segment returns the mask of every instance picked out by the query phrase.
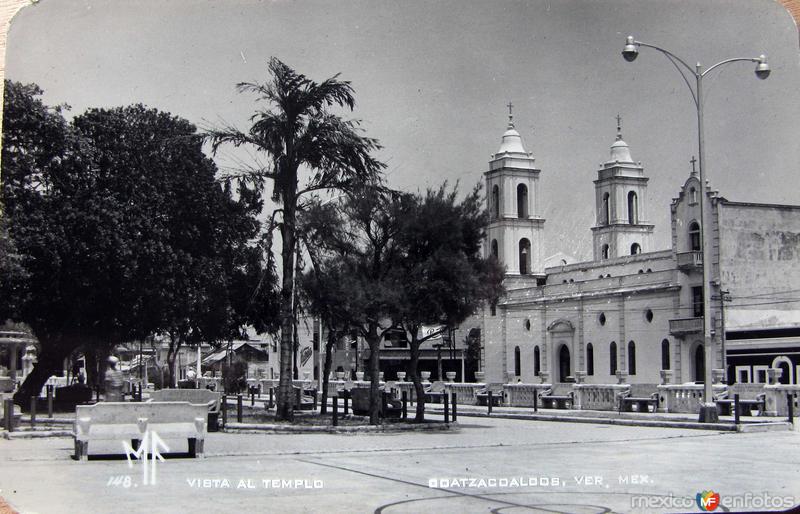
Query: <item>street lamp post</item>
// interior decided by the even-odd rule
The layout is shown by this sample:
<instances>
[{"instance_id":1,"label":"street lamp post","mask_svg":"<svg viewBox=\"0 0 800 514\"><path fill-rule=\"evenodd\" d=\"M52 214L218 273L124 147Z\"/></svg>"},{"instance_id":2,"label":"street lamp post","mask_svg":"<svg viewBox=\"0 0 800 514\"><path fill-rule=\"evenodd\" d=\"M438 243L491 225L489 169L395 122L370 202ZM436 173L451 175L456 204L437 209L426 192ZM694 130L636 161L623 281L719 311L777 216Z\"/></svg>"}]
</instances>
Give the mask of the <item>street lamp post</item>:
<instances>
[{"instance_id":1,"label":"street lamp post","mask_svg":"<svg viewBox=\"0 0 800 514\"><path fill-rule=\"evenodd\" d=\"M704 403L700 413L700 421L711 421L717 419L716 407L713 401L712 376L712 365L713 353L711 331L712 331L710 311L711 303L711 270L710 247L706 233L706 227L710 227L709 222L710 213L706 212L705 203L708 197L704 175L705 170L704 125L704 107L703 78L716 68L734 62L745 61L757 63L755 73L759 79L766 79L771 71L765 55L754 58L734 58L721 61L705 69L698 62L694 68L674 54L660 47L635 40L632 36L628 36L622 54L626 61L631 62L637 59L640 47L650 48L662 52L679 72L690 91L696 108L698 132L699 178L701 190L700 214L701 220L700 233L702 253L703 299L703 310L704 370ZM689 78L694 77L694 86Z\"/></svg>"}]
</instances>

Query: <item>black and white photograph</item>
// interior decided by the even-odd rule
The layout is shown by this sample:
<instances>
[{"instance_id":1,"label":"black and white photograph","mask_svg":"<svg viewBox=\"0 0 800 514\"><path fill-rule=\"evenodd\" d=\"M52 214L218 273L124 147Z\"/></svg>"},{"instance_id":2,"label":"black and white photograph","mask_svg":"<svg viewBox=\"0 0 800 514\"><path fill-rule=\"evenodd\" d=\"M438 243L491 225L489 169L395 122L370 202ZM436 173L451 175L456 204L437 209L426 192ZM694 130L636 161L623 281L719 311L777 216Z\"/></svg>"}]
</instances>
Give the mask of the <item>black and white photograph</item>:
<instances>
[{"instance_id":1,"label":"black and white photograph","mask_svg":"<svg viewBox=\"0 0 800 514\"><path fill-rule=\"evenodd\" d=\"M85 513L575 513L797 512L800 508L800 3L794 0L218 0L3 0L5 40L0 189L0 514Z\"/></svg>"}]
</instances>

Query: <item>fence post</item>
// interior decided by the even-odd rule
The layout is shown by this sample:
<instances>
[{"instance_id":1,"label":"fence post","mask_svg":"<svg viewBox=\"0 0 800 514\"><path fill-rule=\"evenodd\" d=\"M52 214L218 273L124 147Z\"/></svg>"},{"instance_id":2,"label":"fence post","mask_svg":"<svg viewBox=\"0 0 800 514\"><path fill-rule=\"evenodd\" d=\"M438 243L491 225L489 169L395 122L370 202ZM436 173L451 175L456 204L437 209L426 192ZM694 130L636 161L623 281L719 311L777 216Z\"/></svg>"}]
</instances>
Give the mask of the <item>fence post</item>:
<instances>
[{"instance_id":1,"label":"fence post","mask_svg":"<svg viewBox=\"0 0 800 514\"><path fill-rule=\"evenodd\" d=\"M347 416L349 412L349 400L350 396L349 391L344 391L346 392L343 392L344 405L343 416ZM338 394L337 397L338 399Z\"/></svg>"},{"instance_id":2,"label":"fence post","mask_svg":"<svg viewBox=\"0 0 800 514\"><path fill-rule=\"evenodd\" d=\"M457 395L456 393L452 393L452 421L457 421Z\"/></svg>"},{"instance_id":3,"label":"fence post","mask_svg":"<svg viewBox=\"0 0 800 514\"><path fill-rule=\"evenodd\" d=\"M734 396L734 418L735 425L739 425L740 423L740 402L739 404L740 398L740 396L737 392Z\"/></svg>"},{"instance_id":4,"label":"fence post","mask_svg":"<svg viewBox=\"0 0 800 514\"><path fill-rule=\"evenodd\" d=\"M222 424L224 428L227 428L227 395L223 394L221 400L222 420Z\"/></svg>"},{"instance_id":5,"label":"fence post","mask_svg":"<svg viewBox=\"0 0 800 514\"><path fill-rule=\"evenodd\" d=\"M793 397L792 393L787 393L787 398L788 416L788 420L793 426L794 422L794 410Z\"/></svg>"},{"instance_id":6,"label":"fence post","mask_svg":"<svg viewBox=\"0 0 800 514\"><path fill-rule=\"evenodd\" d=\"M333 427L338 426L338 395L332 397L333 403L332 424Z\"/></svg>"},{"instance_id":7,"label":"fence post","mask_svg":"<svg viewBox=\"0 0 800 514\"><path fill-rule=\"evenodd\" d=\"M446 424L449 423L449 405L448 396L446 393L442 395L444 408L444 421Z\"/></svg>"},{"instance_id":8,"label":"fence post","mask_svg":"<svg viewBox=\"0 0 800 514\"><path fill-rule=\"evenodd\" d=\"M237 393L237 421L238 423L242 423L243 398L241 393Z\"/></svg>"},{"instance_id":9,"label":"fence post","mask_svg":"<svg viewBox=\"0 0 800 514\"><path fill-rule=\"evenodd\" d=\"M488 406L488 410L487 414L491 416L492 411L493 397L493 393L490 389L488 392L487 402Z\"/></svg>"},{"instance_id":10,"label":"fence post","mask_svg":"<svg viewBox=\"0 0 800 514\"><path fill-rule=\"evenodd\" d=\"M255 387L251 386L250 387L250 391L251 407L254 407L255 403Z\"/></svg>"},{"instance_id":11,"label":"fence post","mask_svg":"<svg viewBox=\"0 0 800 514\"><path fill-rule=\"evenodd\" d=\"M36 417L36 409L37 397L35 396L31 396L30 399L30 419L31 427L35 427Z\"/></svg>"},{"instance_id":12,"label":"fence post","mask_svg":"<svg viewBox=\"0 0 800 514\"><path fill-rule=\"evenodd\" d=\"M47 385L47 400L48 418L53 418L53 407L54 385Z\"/></svg>"},{"instance_id":13,"label":"fence post","mask_svg":"<svg viewBox=\"0 0 800 514\"><path fill-rule=\"evenodd\" d=\"M402 419L407 419L407 406L408 402L407 393L406 391L402 391L401 395L402 409Z\"/></svg>"},{"instance_id":14,"label":"fence post","mask_svg":"<svg viewBox=\"0 0 800 514\"><path fill-rule=\"evenodd\" d=\"M4 427L7 432L12 432L14 427L13 426L13 416L14 406L13 399L4 399Z\"/></svg>"},{"instance_id":15,"label":"fence post","mask_svg":"<svg viewBox=\"0 0 800 514\"><path fill-rule=\"evenodd\" d=\"M271 409L273 408L274 404L274 389L275 388L271 387L269 389L269 401L268 408Z\"/></svg>"}]
</instances>

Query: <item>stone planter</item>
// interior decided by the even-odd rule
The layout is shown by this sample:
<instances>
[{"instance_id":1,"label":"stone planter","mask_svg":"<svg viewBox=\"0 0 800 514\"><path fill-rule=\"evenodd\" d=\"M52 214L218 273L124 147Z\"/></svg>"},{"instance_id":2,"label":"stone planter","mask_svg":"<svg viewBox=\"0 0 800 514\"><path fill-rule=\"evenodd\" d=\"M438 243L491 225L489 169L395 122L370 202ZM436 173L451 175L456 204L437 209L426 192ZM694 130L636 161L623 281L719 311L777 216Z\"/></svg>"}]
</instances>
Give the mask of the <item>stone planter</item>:
<instances>
[{"instance_id":1,"label":"stone planter","mask_svg":"<svg viewBox=\"0 0 800 514\"><path fill-rule=\"evenodd\" d=\"M358 371L360 372L356 372L356 380L359 381L363 381L364 379L364 374L366 374L362 371Z\"/></svg>"},{"instance_id":2,"label":"stone planter","mask_svg":"<svg viewBox=\"0 0 800 514\"><path fill-rule=\"evenodd\" d=\"M617 381L618 379L618 384L623 384L627 383L628 376L628 372L626 371L619 371L619 369L616 373Z\"/></svg>"},{"instance_id":3,"label":"stone planter","mask_svg":"<svg viewBox=\"0 0 800 514\"><path fill-rule=\"evenodd\" d=\"M519 377L513 372L508 372L507 377L508 375L507 382L508 383L518 383L519 381Z\"/></svg>"},{"instance_id":4,"label":"stone planter","mask_svg":"<svg viewBox=\"0 0 800 514\"><path fill-rule=\"evenodd\" d=\"M456 372L452 371L449 371L445 373L447 380L452 383L455 380L456 376Z\"/></svg>"},{"instance_id":5,"label":"stone planter","mask_svg":"<svg viewBox=\"0 0 800 514\"><path fill-rule=\"evenodd\" d=\"M430 381L431 372L429 371L423 371L419 373L423 383L429 383Z\"/></svg>"},{"instance_id":6,"label":"stone planter","mask_svg":"<svg viewBox=\"0 0 800 514\"><path fill-rule=\"evenodd\" d=\"M345 376L345 372L343 371L337 371L336 374L336 378L339 380L343 380Z\"/></svg>"},{"instance_id":7,"label":"stone planter","mask_svg":"<svg viewBox=\"0 0 800 514\"><path fill-rule=\"evenodd\" d=\"M310 380L311 372L309 371L303 371L303 373L304 381L308 381Z\"/></svg>"},{"instance_id":8,"label":"stone planter","mask_svg":"<svg viewBox=\"0 0 800 514\"><path fill-rule=\"evenodd\" d=\"M712 369L712 384L720 384L725 382L725 370L723 369Z\"/></svg>"},{"instance_id":9,"label":"stone planter","mask_svg":"<svg viewBox=\"0 0 800 514\"><path fill-rule=\"evenodd\" d=\"M480 383L484 383L485 381L485 372L475 372L474 374L476 382Z\"/></svg>"},{"instance_id":10,"label":"stone planter","mask_svg":"<svg viewBox=\"0 0 800 514\"><path fill-rule=\"evenodd\" d=\"M584 383L587 375L587 371L576 371L574 375L577 384L581 384Z\"/></svg>"},{"instance_id":11,"label":"stone planter","mask_svg":"<svg viewBox=\"0 0 800 514\"><path fill-rule=\"evenodd\" d=\"M672 370L661 370L660 372L662 383L662 385L667 385L671 383L673 374Z\"/></svg>"},{"instance_id":12,"label":"stone planter","mask_svg":"<svg viewBox=\"0 0 800 514\"><path fill-rule=\"evenodd\" d=\"M379 372L379 381L382 382L384 381L384 372Z\"/></svg>"},{"instance_id":13,"label":"stone planter","mask_svg":"<svg viewBox=\"0 0 800 514\"><path fill-rule=\"evenodd\" d=\"M406 372L397 372L397 380L400 382L404 382L406 377Z\"/></svg>"},{"instance_id":14,"label":"stone planter","mask_svg":"<svg viewBox=\"0 0 800 514\"><path fill-rule=\"evenodd\" d=\"M543 383L550 383L550 372L546 371L540 371L539 376L542 384Z\"/></svg>"}]
</instances>

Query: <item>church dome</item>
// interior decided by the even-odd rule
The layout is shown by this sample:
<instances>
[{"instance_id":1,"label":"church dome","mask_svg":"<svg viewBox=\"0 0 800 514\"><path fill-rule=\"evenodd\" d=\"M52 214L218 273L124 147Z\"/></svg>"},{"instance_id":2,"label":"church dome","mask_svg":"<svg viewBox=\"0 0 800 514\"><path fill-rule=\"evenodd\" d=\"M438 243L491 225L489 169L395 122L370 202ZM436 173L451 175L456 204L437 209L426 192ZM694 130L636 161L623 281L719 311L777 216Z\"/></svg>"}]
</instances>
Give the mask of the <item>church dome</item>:
<instances>
[{"instance_id":1,"label":"church dome","mask_svg":"<svg viewBox=\"0 0 800 514\"><path fill-rule=\"evenodd\" d=\"M610 162L632 163L634 162L631 156L629 147L626 142L619 138L611 147L610 154Z\"/></svg>"},{"instance_id":2,"label":"church dome","mask_svg":"<svg viewBox=\"0 0 800 514\"><path fill-rule=\"evenodd\" d=\"M629 145L622 139L621 124L621 116L617 115L617 130L616 141L611 145L610 152L610 158L607 164L620 163L634 163L630 153Z\"/></svg>"},{"instance_id":3,"label":"church dome","mask_svg":"<svg viewBox=\"0 0 800 514\"><path fill-rule=\"evenodd\" d=\"M501 145L497 153L497 154L510 153L527 153L522 144L522 139L519 133L515 129L513 123L510 122L506 131L503 135Z\"/></svg>"}]
</instances>

